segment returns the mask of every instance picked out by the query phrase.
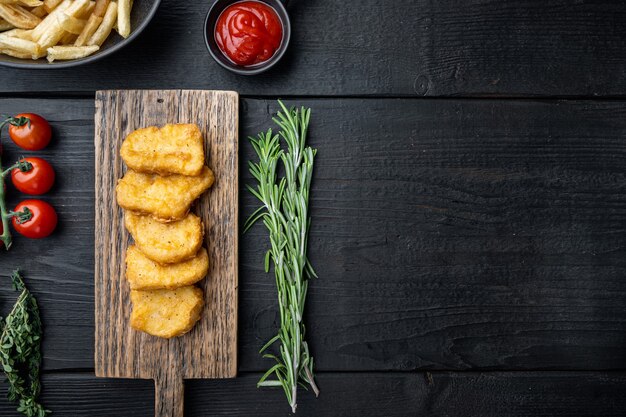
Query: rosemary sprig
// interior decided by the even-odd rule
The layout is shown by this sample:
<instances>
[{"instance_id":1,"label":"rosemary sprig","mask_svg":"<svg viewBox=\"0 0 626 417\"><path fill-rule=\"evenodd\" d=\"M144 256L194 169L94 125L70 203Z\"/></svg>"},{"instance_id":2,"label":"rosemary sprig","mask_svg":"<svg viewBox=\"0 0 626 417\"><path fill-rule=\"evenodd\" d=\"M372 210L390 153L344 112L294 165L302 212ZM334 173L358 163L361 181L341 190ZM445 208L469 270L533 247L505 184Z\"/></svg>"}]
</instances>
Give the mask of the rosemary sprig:
<instances>
[{"instance_id":1,"label":"rosemary sprig","mask_svg":"<svg viewBox=\"0 0 626 417\"><path fill-rule=\"evenodd\" d=\"M274 360L275 364L260 379L257 386L281 386L294 413L297 406L297 388L310 386L317 396L320 392L314 380L314 362L305 339L305 329L303 317L309 278L317 277L307 258L307 242L311 219L308 212L309 195L314 161L316 150L306 146L306 138L311 109L288 109L279 101L282 109L273 120L280 128L278 136L270 130L259 134L257 138L249 138L259 159L257 163L249 162L249 170L257 182L256 187L248 186L249 190L263 205L251 215L244 227L244 232L260 219L269 231L271 248L265 254L265 271L269 272L271 259L273 264L277 287L280 318L280 328L277 334L261 348L260 353L266 352L272 345L278 344L278 354L266 353L262 357ZM279 161L283 166L284 176L279 179L277 174ZM281 148L280 137L286 144L286 151ZM276 379L268 379L273 375Z\"/></svg>"},{"instance_id":2,"label":"rosemary sprig","mask_svg":"<svg viewBox=\"0 0 626 417\"><path fill-rule=\"evenodd\" d=\"M38 306L36 300L26 287L20 274L17 270L11 276L14 289L21 292L11 312L2 323L3 330L0 336L0 361L9 385L8 400L18 403L17 411L29 417L45 417L50 411L45 409L38 401L41 388L40 380L42 328Z\"/></svg>"}]
</instances>

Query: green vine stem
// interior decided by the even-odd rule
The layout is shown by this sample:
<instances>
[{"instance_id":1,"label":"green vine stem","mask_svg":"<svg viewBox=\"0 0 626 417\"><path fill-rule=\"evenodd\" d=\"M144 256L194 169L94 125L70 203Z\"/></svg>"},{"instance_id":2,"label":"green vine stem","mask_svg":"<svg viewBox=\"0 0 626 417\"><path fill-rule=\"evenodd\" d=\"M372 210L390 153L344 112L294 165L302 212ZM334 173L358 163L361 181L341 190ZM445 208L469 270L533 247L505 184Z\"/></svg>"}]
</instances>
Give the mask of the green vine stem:
<instances>
[{"instance_id":1,"label":"green vine stem","mask_svg":"<svg viewBox=\"0 0 626 417\"><path fill-rule=\"evenodd\" d=\"M6 209L4 183L4 175L2 175L0 182L0 215L2 222L2 235L0 235L0 239L3 243L5 248L8 250L12 243L12 239L9 227L9 214ZM2 169L1 161L0 163L0 169Z\"/></svg>"},{"instance_id":2,"label":"green vine stem","mask_svg":"<svg viewBox=\"0 0 626 417\"><path fill-rule=\"evenodd\" d=\"M4 118L6 119L0 123L0 132L4 126L8 124L19 127L22 126L26 125L30 128L31 124L31 120L29 118L25 117L21 117L17 118L10 116Z\"/></svg>"},{"instance_id":3,"label":"green vine stem","mask_svg":"<svg viewBox=\"0 0 626 417\"><path fill-rule=\"evenodd\" d=\"M21 222L28 221L32 217L32 213L16 213L7 210L5 196L5 178L10 174L12 170L18 168L24 172L28 171L32 169L32 165L20 158L20 160L5 170L3 170L1 158L0 159L0 215L2 223L2 233L0 236L0 241L2 241L6 250L10 249L12 242L12 237L10 232L9 223L10 218L19 214ZM27 124L30 126L30 119L23 117L17 118L11 117L7 117L4 121L0 123L0 136L4 126L8 124L15 126L23 126Z\"/></svg>"}]
</instances>

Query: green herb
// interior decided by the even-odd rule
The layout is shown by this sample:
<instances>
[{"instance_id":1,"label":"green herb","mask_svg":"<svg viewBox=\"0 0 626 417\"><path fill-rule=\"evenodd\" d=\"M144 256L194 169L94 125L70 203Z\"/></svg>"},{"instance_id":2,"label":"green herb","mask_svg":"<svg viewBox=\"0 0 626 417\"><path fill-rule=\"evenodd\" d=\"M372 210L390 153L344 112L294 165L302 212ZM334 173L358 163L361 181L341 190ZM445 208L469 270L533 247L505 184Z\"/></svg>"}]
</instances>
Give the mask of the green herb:
<instances>
[{"instance_id":1,"label":"green herb","mask_svg":"<svg viewBox=\"0 0 626 417\"><path fill-rule=\"evenodd\" d=\"M8 400L18 403L17 411L29 417L42 417L51 412L43 407L38 401L41 388L40 380L42 328L37 301L25 286L19 271L15 271L12 275L13 286L20 294L11 312L2 323L3 329L0 339L0 360L9 385Z\"/></svg>"},{"instance_id":2,"label":"green herb","mask_svg":"<svg viewBox=\"0 0 626 417\"><path fill-rule=\"evenodd\" d=\"M262 206L250 216L244 227L245 232L257 221L261 219L269 231L271 248L267 252L265 258L265 271L269 272L271 259L273 264L277 287L280 316L280 328L277 335L271 339L261 348L260 353L266 352L274 343L278 345L278 354L265 353L262 357L271 359L276 362L260 379L257 386L282 386L293 412L297 411L297 386L311 387L317 396L319 391L314 380L314 364L305 337L305 326L302 322L309 279L317 276L307 258L307 242L311 219L308 212L309 194L316 150L306 146L306 138L311 109L288 109L279 101L282 110L273 120L280 127L279 135L273 134L271 129L255 138L249 138L259 159L257 163L249 162L249 170L257 181L256 188L248 186L248 190L261 201ZM278 180L277 172L280 161L284 169L284 176ZM287 143L286 151L281 148L280 137Z\"/></svg>"}]
</instances>

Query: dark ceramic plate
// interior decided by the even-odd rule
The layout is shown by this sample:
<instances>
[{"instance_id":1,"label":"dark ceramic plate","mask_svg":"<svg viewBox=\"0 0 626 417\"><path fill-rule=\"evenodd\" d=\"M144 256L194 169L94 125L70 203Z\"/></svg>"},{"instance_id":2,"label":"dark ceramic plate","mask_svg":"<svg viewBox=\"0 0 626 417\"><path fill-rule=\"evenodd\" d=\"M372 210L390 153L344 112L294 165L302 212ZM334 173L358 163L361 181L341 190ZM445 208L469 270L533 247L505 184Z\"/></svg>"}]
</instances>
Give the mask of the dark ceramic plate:
<instances>
[{"instance_id":1,"label":"dark ceramic plate","mask_svg":"<svg viewBox=\"0 0 626 417\"><path fill-rule=\"evenodd\" d=\"M67 61L57 61L50 63L44 58L37 60L29 60L16 58L0 54L0 65L14 68L37 69L45 69L64 68L82 65L98 60L113 53L128 44L139 35L153 18L157 10L161 0L134 0L131 12L131 26L132 30L130 36L124 39L113 30L110 36L101 47L99 51L92 55L84 58Z\"/></svg>"}]
</instances>

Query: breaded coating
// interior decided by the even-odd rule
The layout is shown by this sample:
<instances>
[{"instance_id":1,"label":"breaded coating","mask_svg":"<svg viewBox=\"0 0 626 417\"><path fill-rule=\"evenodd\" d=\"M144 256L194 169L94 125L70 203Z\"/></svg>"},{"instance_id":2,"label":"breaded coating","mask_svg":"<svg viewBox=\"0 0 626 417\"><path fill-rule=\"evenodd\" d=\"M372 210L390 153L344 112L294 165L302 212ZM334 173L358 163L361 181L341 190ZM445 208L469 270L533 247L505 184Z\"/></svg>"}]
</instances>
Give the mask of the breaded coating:
<instances>
[{"instance_id":1,"label":"breaded coating","mask_svg":"<svg viewBox=\"0 0 626 417\"><path fill-rule=\"evenodd\" d=\"M193 258L197 253L202 245L204 232L202 223L199 217L191 213L181 220L175 222L165 223L160 222L150 217L129 212L125 212L125 227L132 235L136 245L146 257L160 264L176 263Z\"/></svg>"},{"instance_id":2,"label":"breaded coating","mask_svg":"<svg viewBox=\"0 0 626 417\"><path fill-rule=\"evenodd\" d=\"M144 255L135 245L128 247L126 254L126 277L129 282L131 290L138 290L173 289L194 284L202 279L207 275L209 264L208 254L206 248L201 248L196 256L186 261L179 263L163 265L155 262Z\"/></svg>"},{"instance_id":3,"label":"breaded coating","mask_svg":"<svg viewBox=\"0 0 626 417\"><path fill-rule=\"evenodd\" d=\"M174 289L146 290L131 290L131 299L133 306L130 323L133 328L158 337L169 338L182 335L192 329L195 323L199 320L204 304L203 294L202 290L194 286L187 286Z\"/></svg>"},{"instance_id":4,"label":"breaded coating","mask_svg":"<svg viewBox=\"0 0 626 417\"><path fill-rule=\"evenodd\" d=\"M160 129L154 126L138 129L129 134L122 144L120 152L122 158L129 168L139 172L150 173L158 173L163 175L176 174L195 176L200 175L203 167L205 158L203 144L203 137L197 125L193 124L167 124Z\"/></svg>"},{"instance_id":5,"label":"breaded coating","mask_svg":"<svg viewBox=\"0 0 626 417\"><path fill-rule=\"evenodd\" d=\"M127 171L124 177L118 181L116 188L117 203L124 209L150 215L159 220L165 222L179 220L185 217L193 201L213 185L215 179L213 173L208 167L204 166L200 176L171 175L166 177L154 174L146 174L131 170Z\"/></svg>"}]
</instances>

